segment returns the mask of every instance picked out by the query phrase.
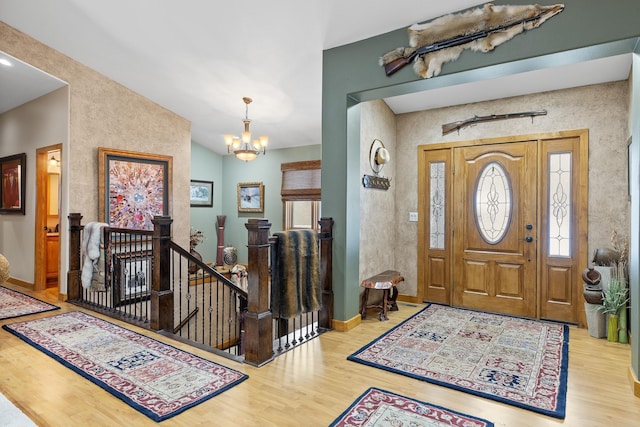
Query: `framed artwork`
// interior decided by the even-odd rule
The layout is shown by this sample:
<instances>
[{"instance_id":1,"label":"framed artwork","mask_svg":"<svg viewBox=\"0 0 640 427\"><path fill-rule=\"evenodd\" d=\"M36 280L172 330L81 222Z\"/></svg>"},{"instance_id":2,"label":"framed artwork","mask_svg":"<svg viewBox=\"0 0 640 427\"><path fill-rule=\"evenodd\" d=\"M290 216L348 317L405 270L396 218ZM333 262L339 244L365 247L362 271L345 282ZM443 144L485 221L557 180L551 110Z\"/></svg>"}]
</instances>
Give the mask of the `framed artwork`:
<instances>
[{"instance_id":1,"label":"framed artwork","mask_svg":"<svg viewBox=\"0 0 640 427\"><path fill-rule=\"evenodd\" d=\"M169 206L171 198L172 168L172 157L163 155L151 154L99 148L99 221L108 223L110 227L143 230L153 230L153 216L168 216L170 211Z\"/></svg>"},{"instance_id":2,"label":"framed artwork","mask_svg":"<svg viewBox=\"0 0 640 427\"><path fill-rule=\"evenodd\" d=\"M0 158L0 213L12 213L25 215L25 194L26 188L24 178L25 180L26 153L23 153Z\"/></svg>"},{"instance_id":3,"label":"framed artwork","mask_svg":"<svg viewBox=\"0 0 640 427\"><path fill-rule=\"evenodd\" d=\"M115 255L115 265L114 267L115 279L113 295L113 303L115 307L131 304L147 300L150 296L152 273L152 252L149 250L144 251L120 253Z\"/></svg>"},{"instance_id":4,"label":"framed artwork","mask_svg":"<svg viewBox=\"0 0 640 427\"><path fill-rule=\"evenodd\" d=\"M264 186L262 182L248 182L246 183L237 183L237 198L238 212L264 212Z\"/></svg>"},{"instance_id":5,"label":"framed artwork","mask_svg":"<svg viewBox=\"0 0 640 427\"><path fill-rule=\"evenodd\" d=\"M190 207L213 207L213 193L214 183L210 181L191 180L190 185Z\"/></svg>"}]
</instances>

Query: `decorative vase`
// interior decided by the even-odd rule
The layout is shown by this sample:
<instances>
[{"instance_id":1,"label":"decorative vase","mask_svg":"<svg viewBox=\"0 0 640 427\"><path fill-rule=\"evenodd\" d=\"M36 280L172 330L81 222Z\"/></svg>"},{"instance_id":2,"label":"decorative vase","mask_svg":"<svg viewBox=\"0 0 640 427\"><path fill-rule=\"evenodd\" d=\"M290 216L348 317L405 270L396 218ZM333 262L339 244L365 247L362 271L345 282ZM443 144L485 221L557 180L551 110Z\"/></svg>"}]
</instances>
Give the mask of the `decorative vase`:
<instances>
[{"instance_id":1,"label":"decorative vase","mask_svg":"<svg viewBox=\"0 0 640 427\"><path fill-rule=\"evenodd\" d=\"M588 285L599 285L601 280L601 275L599 271L595 270L593 266L586 268L582 273L582 278L584 282Z\"/></svg>"},{"instance_id":2,"label":"decorative vase","mask_svg":"<svg viewBox=\"0 0 640 427\"><path fill-rule=\"evenodd\" d=\"M607 340L613 342L618 342L618 316L613 314L609 314L608 318L607 333Z\"/></svg>"},{"instance_id":3,"label":"decorative vase","mask_svg":"<svg viewBox=\"0 0 640 427\"><path fill-rule=\"evenodd\" d=\"M618 314L618 329L619 327L618 336L618 341L625 344L629 342L628 338L627 321L627 308L625 304L620 310Z\"/></svg>"},{"instance_id":4,"label":"decorative vase","mask_svg":"<svg viewBox=\"0 0 640 427\"><path fill-rule=\"evenodd\" d=\"M225 215L217 215L217 247L216 266L222 266L223 264L224 235L224 228L226 217Z\"/></svg>"},{"instance_id":5,"label":"decorative vase","mask_svg":"<svg viewBox=\"0 0 640 427\"><path fill-rule=\"evenodd\" d=\"M188 270L189 274L196 274L199 269L198 265L192 262L189 262ZM202 256L196 251L195 251L194 247L190 247L190 254L199 261L202 261Z\"/></svg>"},{"instance_id":6,"label":"decorative vase","mask_svg":"<svg viewBox=\"0 0 640 427\"><path fill-rule=\"evenodd\" d=\"M599 284L597 285L591 285L584 283L583 286L583 294L586 302L591 304L602 305L602 288Z\"/></svg>"},{"instance_id":7,"label":"decorative vase","mask_svg":"<svg viewBox=\"0 0 640 427\"><path fill-rule=\"evenodd\" d=\"M597 248L594 253L593 263L598 266L609 266L616 265L619 261L620 257L620 253L614 249L608 248Z\"/></svg>"},{"instance_id":8,"label":"decorative vase","mask_svg":"<svg viewBox=\"0 0 640 427\"><path fill-rule=\"evenodd\" d=\"M237 263L237 249L234 247L225 247L223 250L223 258L224 268L226 269L230 269L234 267Z\"/></svg>"}]
</instances>

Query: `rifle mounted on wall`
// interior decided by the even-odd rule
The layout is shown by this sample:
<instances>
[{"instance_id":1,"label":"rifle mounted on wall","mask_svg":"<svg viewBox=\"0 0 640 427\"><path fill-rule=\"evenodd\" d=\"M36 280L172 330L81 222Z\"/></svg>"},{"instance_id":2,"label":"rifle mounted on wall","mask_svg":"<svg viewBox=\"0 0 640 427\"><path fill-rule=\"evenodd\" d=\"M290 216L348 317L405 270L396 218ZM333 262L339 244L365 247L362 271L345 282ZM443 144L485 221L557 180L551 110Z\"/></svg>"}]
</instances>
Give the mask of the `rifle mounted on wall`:
<instances>
[{"instance_id":1,"label":"rifle mounted on wall","mask_svg":"<svg viewBox=\"0 0 640 427\"><path fill-rule=\"evenodd\" d=\"M390 76L412 62L418 57L423 56L429 53L461 45L484 38L492 33L509 29L518 25L523 25L529 22L535 21L542 18L542 13L534 16L518 20L508 24L482 30L475 33L461 35L442 41L420 47L415 50L409 55L395 59L384 65L386 75Z\"/></svg>"},{"instance_id":2,"label":"rifle mounted on wall","mask_svg":"<svg viewBox=\"0 0 640 427\"><path fill-rule=\"evenodd\" d=\"M538 116L546 115L548 111L544 110L516 113L482 116L475 116L469 119L448 123L442 125L442 135L445 135L454 131L481 122L527 117L531 117Z\"/></svg>"}]
</instances>

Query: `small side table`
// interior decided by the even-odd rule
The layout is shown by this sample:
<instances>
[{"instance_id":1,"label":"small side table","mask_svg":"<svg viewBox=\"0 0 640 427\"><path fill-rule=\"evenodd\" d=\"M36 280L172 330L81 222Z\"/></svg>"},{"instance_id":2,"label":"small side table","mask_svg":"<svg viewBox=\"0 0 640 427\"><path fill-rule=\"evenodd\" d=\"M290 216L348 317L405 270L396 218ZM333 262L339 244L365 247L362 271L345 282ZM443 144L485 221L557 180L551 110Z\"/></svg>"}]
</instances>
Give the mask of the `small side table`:
<instances>
[{"instance_id":1,"label":"small side table","mask_svg":"<svg viewBox=\"0 0 640 427\"><path fill-rule=\"evenodd\" d=\"M361 319L366 319L366 311L370 308L381 308L379 316L380 321L388 320L387 311L397 311L398 309L396 301L398 293L396 285L405 279L398 271L388 270L366 279L361 282L360 286L364 288L361 303ZM368 305L369 289L378 289L383 290L383 297L380 305Z\"/></svg>"}]
</instances>

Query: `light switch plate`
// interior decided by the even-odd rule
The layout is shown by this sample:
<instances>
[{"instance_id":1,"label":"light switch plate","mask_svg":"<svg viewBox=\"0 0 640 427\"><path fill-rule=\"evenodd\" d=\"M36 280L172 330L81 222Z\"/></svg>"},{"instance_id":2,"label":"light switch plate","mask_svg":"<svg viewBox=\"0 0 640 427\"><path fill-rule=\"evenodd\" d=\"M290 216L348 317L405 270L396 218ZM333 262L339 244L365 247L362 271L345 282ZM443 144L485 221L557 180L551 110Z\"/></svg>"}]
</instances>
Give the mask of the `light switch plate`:
<instances>
[{"instance_id":1,"label":"light switch plate","mask_svg":"<svg viewBox=\"0 0 640 427\"><path fill-rule=\"evenodd\" d=\"M409 221L412 222L417 222L418 220L418 212L409 212Z\"/></svg>"}]
</instances>

